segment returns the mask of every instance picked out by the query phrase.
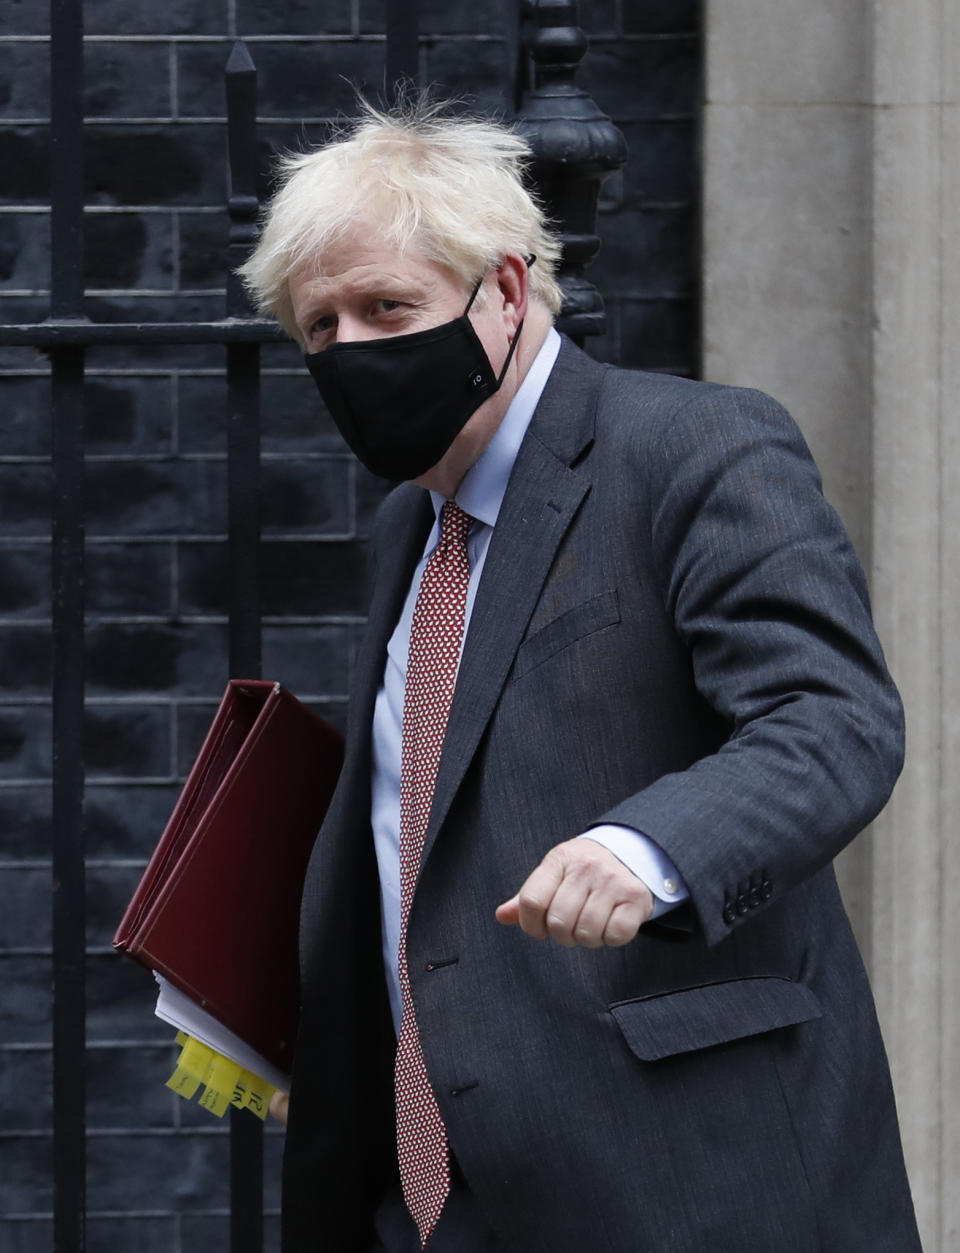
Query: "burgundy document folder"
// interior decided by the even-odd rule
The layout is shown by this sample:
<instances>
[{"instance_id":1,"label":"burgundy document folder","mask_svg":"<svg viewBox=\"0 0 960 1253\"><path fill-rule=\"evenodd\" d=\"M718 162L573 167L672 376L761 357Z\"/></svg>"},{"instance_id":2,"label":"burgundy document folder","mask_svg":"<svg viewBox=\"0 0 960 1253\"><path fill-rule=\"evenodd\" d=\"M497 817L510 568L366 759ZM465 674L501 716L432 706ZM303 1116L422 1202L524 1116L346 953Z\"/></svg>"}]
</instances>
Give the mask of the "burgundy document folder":
<instances>
[{"instance_id":1,"label":"burgundy document folder","mask_svg":"<svg viewBox=\"0 0 960 1253\"><path fill-rule=\"evenodd\" d=\"M342 764L341 734L275 682L231 680L170 819L114 937L113 945L162 975L286 1074L290 1073L299 1006L298 953L298 913L307 863Z\"/></svg>"}]
</instances>

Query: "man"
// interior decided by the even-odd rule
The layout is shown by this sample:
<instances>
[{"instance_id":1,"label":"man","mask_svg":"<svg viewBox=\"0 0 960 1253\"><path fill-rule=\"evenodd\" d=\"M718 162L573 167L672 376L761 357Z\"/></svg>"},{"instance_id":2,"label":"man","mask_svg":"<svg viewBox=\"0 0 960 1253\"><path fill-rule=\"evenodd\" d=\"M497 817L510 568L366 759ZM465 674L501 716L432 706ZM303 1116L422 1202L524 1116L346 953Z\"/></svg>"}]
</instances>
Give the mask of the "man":
<instances>
[{"instance_id":1,"label":"man","mask_svg":"<svg viewBox=\"0 0 960 1253\"><path fill-rule=\"evenodd\" d=\"M723 1253L877 1253L918 1249L887 1068L865 977L829 862L884 804L901 765L902 713L870 622L864 578L796 428L774 401L753 393L599 366L555 333L557 243L521 182L525 145L493 123L370 112L352 132L289 162L244 279L304 348L310 370L345 438L371 470L405 482L383 502L372 539L374 585L366 639L355 669L345 767L307 875L301 916L303 1013L292 1087L284 1173L285 1250Z\"/></svg>"}]
</instances>

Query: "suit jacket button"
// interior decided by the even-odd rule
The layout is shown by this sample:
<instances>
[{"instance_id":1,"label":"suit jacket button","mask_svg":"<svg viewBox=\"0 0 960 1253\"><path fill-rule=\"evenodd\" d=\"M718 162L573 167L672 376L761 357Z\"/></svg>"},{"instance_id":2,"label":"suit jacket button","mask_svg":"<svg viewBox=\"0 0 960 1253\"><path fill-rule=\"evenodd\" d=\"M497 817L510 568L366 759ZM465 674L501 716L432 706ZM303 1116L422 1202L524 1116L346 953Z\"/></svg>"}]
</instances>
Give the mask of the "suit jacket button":
<instances>
[{"instance_id":1,"label":"suit jacket button","mask_svg":"<svg viewBox=\"0 0 960 1253\"><path fill-rule=\"evenodd\" d=\"M747 913L749 907L746 895L741 893L736 900L736 913L741 916Z\"/></svg>"},{"instance_id":2,"label":"suit jacket button","mask_svg":"<svg viewBox=\"0 0 960 1253\"><path fill-rule=\"evenodd\" d=\"M748 898L750 907L755 908L759 906L763 899L759 888L755 886L750 890Z\"/></svg>"},{"instance_id":3,"label":"suit jacket button","mask_svg":"<svg viewBox=\"0 0 960 1253\"><path fill-rule=\"evenodd\" d=\"M773 892L773 885L771 879L765 879L762 883L760 889L761 895L764 900L769 899Z\"/></svg>"},{"instance_id":4,"label":"suit jacket button","mask_svg":"<svg viewBox=\"0 0 960 1253\"><path fill-rule=\"evenodd\" d=\"M728 925L732 925L737 916L734 906L728 903L724 908L723 913L724 920Z\"/></svg>"}]
</instances>

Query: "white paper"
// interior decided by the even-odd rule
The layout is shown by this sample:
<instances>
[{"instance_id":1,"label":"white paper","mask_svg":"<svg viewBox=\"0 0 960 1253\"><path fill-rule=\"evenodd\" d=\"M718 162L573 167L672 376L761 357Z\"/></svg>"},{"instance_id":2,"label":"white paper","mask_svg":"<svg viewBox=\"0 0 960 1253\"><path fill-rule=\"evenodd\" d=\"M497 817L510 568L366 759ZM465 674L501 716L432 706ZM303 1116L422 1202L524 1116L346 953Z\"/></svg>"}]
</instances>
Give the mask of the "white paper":
<instances>
[{"instance_id":1,"label":"white paper","mask_svg":"<svg viewBox=\"0 0 960 1253\"><path fill-rule=\"evenodd\" d=\"M162 976L153 972L160 988L155 1013L160 1019L191 1036L281 1090L289 1092L290 1080L284 1074Z\"/></svg>"}]
</instances>

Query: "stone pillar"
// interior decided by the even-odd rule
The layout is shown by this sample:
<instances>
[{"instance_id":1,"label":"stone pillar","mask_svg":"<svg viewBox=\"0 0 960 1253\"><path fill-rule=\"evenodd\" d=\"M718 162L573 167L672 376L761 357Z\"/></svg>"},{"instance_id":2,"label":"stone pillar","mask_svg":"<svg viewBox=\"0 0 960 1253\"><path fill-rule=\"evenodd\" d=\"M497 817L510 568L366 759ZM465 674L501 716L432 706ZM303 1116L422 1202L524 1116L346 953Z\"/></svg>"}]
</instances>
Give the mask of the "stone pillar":
<instances>
[{"instance_id":1,"label":"stone pillar","mask_svg":"<svg viewBox=\"0 0 960 1253\"><path fill-rule=\"evenodd\" d=\"M887 810L842 859L843 890L870 968L894 1076L907 1159L926 1253L950 1253L960 1247L960 1043L958 891L960 887L960 631L960 347L960 124L957 113L960 54L960 7L948 0L863 0L842 5L816 0L763 13L745 0L708 0L705 134L704 375L759 386L783 399L804 428L824 473L826 492L838 507L870 572L877 625L908 710L908 753L904 773Z\"/></svg>"},{"instance_id":2,"label":"stone pillar","mask_svg":"<svg viewBox=\"0 0 960 1253\"><path fill-rule=\"evenodd\" d=\"M867 75L862 3L812 0L760 9L752 0L714 0L706 4L706 107L704 121L704 375L715 380L750 384L771 392L797 416L824 472L828 494L840 511L864 561L869 560L869 272L870 247L869 111L862 107Z\"/></svg>"},{"instance_id":3,"label":"stone pillar","mask_svg":"<svg viewBox=\"0 0 960 1253\"><path fill-rule=\"evenodd\" d=\"M706 378L759 387L780 399L800 423L822 471L826 494L838 509L867 568L871 563L871 121L871 110L865 104L871 75L865 3L806 0L804 5L782 6L760 18L751 0L715 0L706 6L706 99L704 121L704 182L703 371ZM842 856L839 869L848 909L868 962L871 943L871 843L862 837Z\"/></svg>"},{"instance_id":4,"label":"stone pillar","mask_svg":"<svg viewBox=\"0 0 960 1253\"><path fill-rule=\"evenodd\" d=\"M960 443L958 439L960 304L958 65L960 26L956 6L941 0L922 0L908 9L896 0L876 0L873 9L873 330L872 355L874 592L877 618L908 713L908 757L903 777L874 834L872 962L882 1020L886 1029L925 1250L956 1250L960 1236L958 1113L960 1105L960 983L956 888L960 887L960 810L960 678L957 623L960 610Z\"/></svg>"}]
</instances>

